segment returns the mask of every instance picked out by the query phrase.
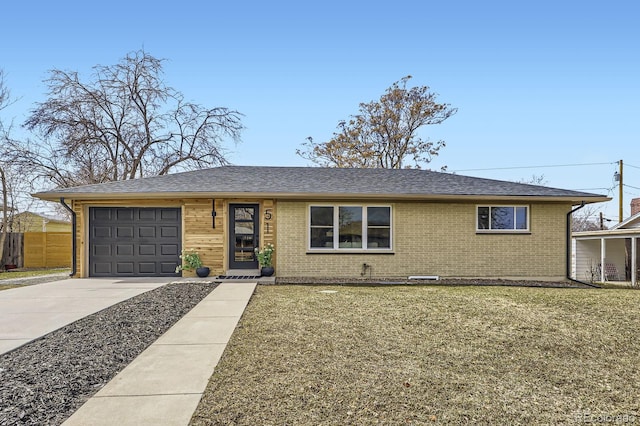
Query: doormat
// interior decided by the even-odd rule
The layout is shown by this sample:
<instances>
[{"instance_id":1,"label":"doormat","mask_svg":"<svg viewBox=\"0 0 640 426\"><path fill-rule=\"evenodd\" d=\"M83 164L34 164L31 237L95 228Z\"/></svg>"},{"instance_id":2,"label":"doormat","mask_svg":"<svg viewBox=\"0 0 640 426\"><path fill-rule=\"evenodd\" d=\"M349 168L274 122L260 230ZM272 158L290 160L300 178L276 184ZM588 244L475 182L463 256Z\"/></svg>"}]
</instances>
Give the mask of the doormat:
<instances>
[{"instance_id":1,"label":"doormat","mask_svg":"<svg viewBox=\"0 0 640 426\"><path fill-rule=\"evenodd\" d=\"M221 275L217 276L217 279L240 279L253 280L261 278L261 276L249 275Z\"/></svg>"}]
</instances>

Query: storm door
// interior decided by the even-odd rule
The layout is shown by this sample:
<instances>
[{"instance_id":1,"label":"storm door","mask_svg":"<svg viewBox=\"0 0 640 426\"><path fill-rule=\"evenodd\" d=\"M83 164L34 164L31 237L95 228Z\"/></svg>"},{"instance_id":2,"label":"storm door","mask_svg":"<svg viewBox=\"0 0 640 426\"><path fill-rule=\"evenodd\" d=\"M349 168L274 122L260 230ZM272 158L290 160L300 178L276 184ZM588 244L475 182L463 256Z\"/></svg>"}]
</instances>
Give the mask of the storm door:
<instances>
[{"instance_id":1,"label":"storm door","mask_svg":"<svg viewBox=\"0 0 640 426\"><path fill-rule=\"evenodd\" d=\"M258 263L255 254L255 248L259 246L259 204L229 204L229 215L230 219L229 228L229 269L258 269Z\"/></svg>"}]
</instances>

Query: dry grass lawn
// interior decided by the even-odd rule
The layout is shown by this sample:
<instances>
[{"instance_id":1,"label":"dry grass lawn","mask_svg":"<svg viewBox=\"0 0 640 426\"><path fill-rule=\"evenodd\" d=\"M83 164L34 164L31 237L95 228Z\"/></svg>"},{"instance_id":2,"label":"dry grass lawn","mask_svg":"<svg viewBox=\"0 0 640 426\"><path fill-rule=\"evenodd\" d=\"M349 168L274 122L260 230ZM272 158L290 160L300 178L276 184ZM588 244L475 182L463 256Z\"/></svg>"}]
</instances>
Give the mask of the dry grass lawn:
<instances>
[{"instance_id":1,"label":"dry grass lawn","mask_svg":"<svg viewBox=\"0 0 640 426\"><path fill-rule=\"evenodd\" d=\"M24 278L37 277L45 275L57 274L66 273L70 273L70 268L60 268L46 269L38 269L16 270L5 272L4 271L0 272L0 282L4 280L9 280L19 278Z\"/></svg>"},{"instance_id":2,"label":"dry grass lawn","mask_svg":"<svg viewBox=\"0 0 640 426\"><path fill-rule=\"evenodd\" d=\"M640 423L640 292L632 290L590 290L511 287L472 287L406 286L378 287L316 286L259 286L215 372L190 424L197 425L229 425L462 424L569 424L626 416ZM337 290L326 294L320 290Z\"/></svg>"},{"instance_id":3,"label":"dry grass lawn","mask_svg":"<svg viewBox=\"0 0 640 426\"><path fill-rule=\"evenodd\" d=\"M11 272L0 271L0 291L20 287L22 287L27 283L15 284L16 283L6 284L11 280L18 278L36 278L42 276L54 274L69 273L71 269L67 268L62 268L46 269L17 270L9 271Z\"/></svg>"},{"instance_id":4,"label":"dry grass lawn","mask_svg":"<svg viewBox=\"0 0 640 426\"><path fill-rule=\"evenodd\" d=\"M13 288L21 287L21 285L15 284L1 284L0 282L0 291L5 290L7 290Z\"/></svg>"}]
</instances>

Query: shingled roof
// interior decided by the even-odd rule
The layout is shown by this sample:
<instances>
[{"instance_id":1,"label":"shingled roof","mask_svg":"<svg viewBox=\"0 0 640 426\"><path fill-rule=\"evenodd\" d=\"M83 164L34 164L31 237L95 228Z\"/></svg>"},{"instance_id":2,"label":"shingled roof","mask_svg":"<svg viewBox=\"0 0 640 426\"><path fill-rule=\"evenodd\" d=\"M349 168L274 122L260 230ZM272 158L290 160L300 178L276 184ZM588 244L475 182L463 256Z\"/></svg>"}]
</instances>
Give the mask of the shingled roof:
<instances>
[{"instance_id":1,"label":"shingled roof","mask_svg":"<svg viewBox=\"0 0 640 426\"><path fill-rule=\"evenodd\" d=\"M497 199L536 199L552 201L595 202L610 200L606 196L589 193L459 175L455 174L413 169L370 169L303 167L224 166L213 168L153 177L60 189L36 193L35 197L48 200L71 199L207 198L236 197L307 198L451 199L488 198Z\"/></svg>"}]
</instances>

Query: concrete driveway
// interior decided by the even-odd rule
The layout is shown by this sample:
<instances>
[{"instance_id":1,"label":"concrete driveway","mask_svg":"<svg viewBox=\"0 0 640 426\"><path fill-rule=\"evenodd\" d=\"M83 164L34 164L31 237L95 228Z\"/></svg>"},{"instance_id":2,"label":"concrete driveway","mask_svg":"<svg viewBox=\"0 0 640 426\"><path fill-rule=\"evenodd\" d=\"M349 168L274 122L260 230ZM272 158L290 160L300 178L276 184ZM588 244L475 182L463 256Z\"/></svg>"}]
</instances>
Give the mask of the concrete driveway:
<instances>
[{"instance_id":1,"label":"concrete driveway","mask_svg":"<svg viewBox=\"0 0 640 426\"><path fill-rule=\"evenodd\" d=\"M174 281L175 278L112 278L69 279L0 291L0 354L6 353L31 341L82 318L125 300Z\"/></svg>"}]
</instances>

